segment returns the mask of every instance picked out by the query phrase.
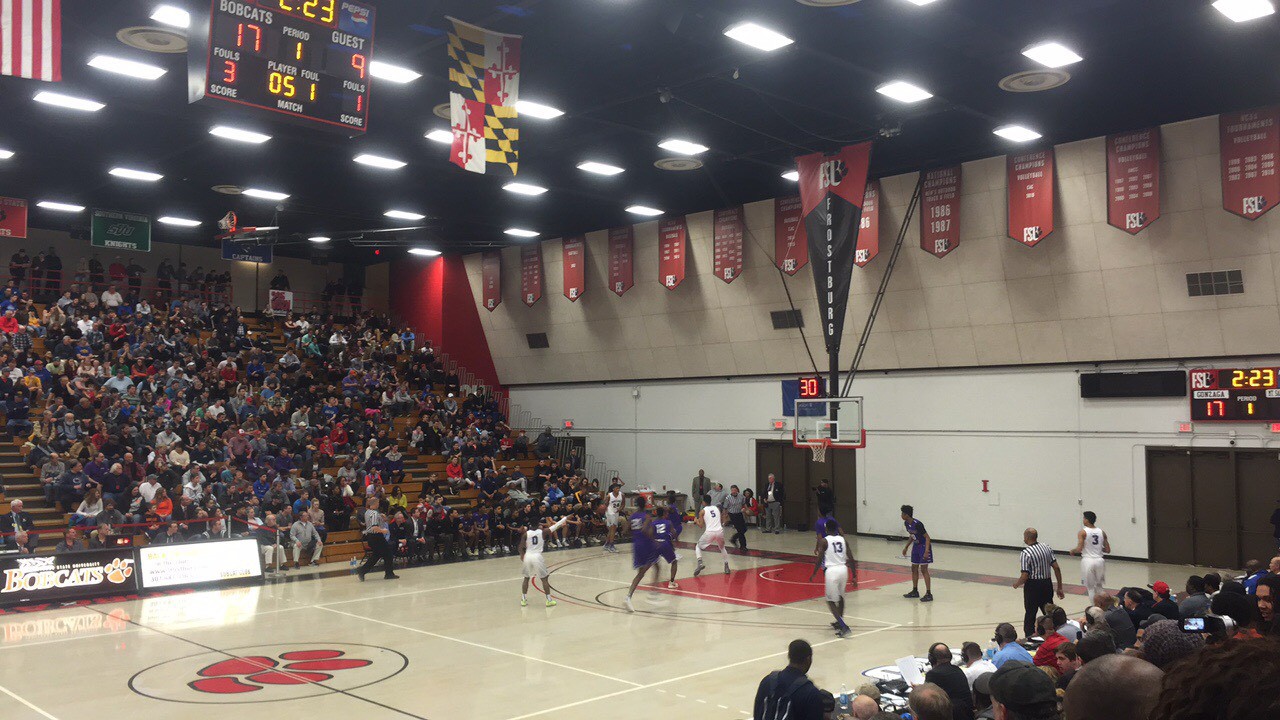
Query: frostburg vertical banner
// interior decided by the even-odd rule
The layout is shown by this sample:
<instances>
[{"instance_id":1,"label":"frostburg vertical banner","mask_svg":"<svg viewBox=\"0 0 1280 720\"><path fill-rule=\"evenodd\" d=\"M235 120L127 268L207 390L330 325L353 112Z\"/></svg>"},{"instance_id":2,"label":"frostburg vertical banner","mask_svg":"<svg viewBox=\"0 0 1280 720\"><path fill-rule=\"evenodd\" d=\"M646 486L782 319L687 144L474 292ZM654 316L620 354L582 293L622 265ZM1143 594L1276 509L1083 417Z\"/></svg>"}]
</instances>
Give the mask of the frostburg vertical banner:
<instances>
[{"instance_id":1,"label":"frostburg vertical banner","mask_svg":"<svg viewBox=\"0 0 1280 720\"><path fill-rule=\"evenodd\" d=\"M521 263L521 285L523 301L527 306L531 306L541 299L543 292L543 273L541 251L541 243L535 241L533 245L522 247L520 251Z\"/></svg>"},{"instance_id":2,"label":"frostburg vertical banner","mask_svg":"<svg viewBox=\"0 0 1280 720\"><path fill-rule=\"evenodd\" d=\"M731 283L742 272L744 231L744 210L741 206L714 211L713 218L714 268L716 276L727 283Z\"/></svg>"},{"instance_id":3,"label":"frostburg vertical banner","mask_svg":"<svg viewBox=\"0 0 1280 720\"><path fill-rule=\"evenodd\" d=\"M500 252L493 251L482 253L482 296L485 308L491 312L501 303L501 283L502 261Z\"/></svg>"},{"instance_id":4,"label":"frostburg vertical banner","mask_svg":"<svg viewBox=\"0 0 1280 720\"><path fill-rule=\"evenodd\" d=\"M880 224L879 201L880 196L878 182L872 181L867 184L857 239L854 262L859 267L864 267L877 256L879 249L879 236Z\"/></svg>"},{"instance_id":5,"label":"frostburg vertical banner","mask_svg":"<svg viewBox=\"0 0 1280 720\"><path fill-rule=\"evenodd\" d=\"M620 297L633 286L634 231L631 226L610 229L608 234L609 254L609 280L612 291Z\"/></svg>"},{"instance_id":6,"label":"frostburg vertical banner","mask_svg":"<svg viewBox=\"0 0 1280 720\"><path fill-rule=\"evenodd\" d=\"M1039 151L1007 156L1008 214L1008 236L1028 246L1034 246L1054 231L1054 191L1055 159L1053 147Z\"/></svg>"},{"instance_id":7,"label":"frostburg vertical banner","mask_svg":"<svg viewBox=\"0 0 1280 720\"><path fill-rule=\"evenodd\" d=\"M865 194L871 142L846 147L833 154L815 153L797 158L804 224L809 240L809 256L813 269L826 348L829 354L839 349L850 288L856 238L860 224Z\"/></svg>"},{"instance_id":8,"label":"frostburg vertical banner","mask_svg":"<svg viewBox=\"0 0 1280 720\"><path fill-rule=\"evenodd\" d=\"M808 246L799 197L775 198L775 265L786 274L793 275L808 262Z\"/></svg>"},{"instance_id":9,"label":"frostburg vertical banner","mask_svg":"<svg viewBox=\"0 0 1280 720\"><path fill-rule=\"evenodd\" d=\"M687 246L687 224L684 215L677 218L662 220L659 224L659 281L668 289L673 289L680 285L685 277Z\"/></svg>"},{"instance_id":10,"label":"frostburg vertical banner","mask_svg":"<svg viewBox=\"0 0 1280 720\"><path fill-rule=\"evenodd\" d=\"M1280 198L1280 177L1277 173L1276 161L1280 148L1280 106L1244 112L1219 115L1223 206L1228 212L1253 220L1268 212Z\"/></svg>"},{"instance_id":11,"label":"frostburg vertical banner","mask_svg":"<svg viewBox=\"0 0 1280 720\"><path fill-rule=\"evenodd\" d=\"M1110 225L1135 235L1160 217L1160 129L1156 127L1130 133L1109 135L1106 141L1108 188L1108 221Z\"/></svg>"},{"instance_id":12,"label":"frostburg vertical banner","mask_svg":"<svg viewBox=\"0 0 1280 720\"><path fill-rule=\"evenodd\" d=\"M921 249L939 258L944 257L957 247L960 241L960 216L961 166L954 166L925 171L921 199L920 243Z\"/></svg>"},{"instance_id":13,"label":"frostburg vertical banner","mask_svg":"<svg viewBox=\"0 0 1280 720\"><path fill-rule=\"evenodd\" d=\"M562 244L563 279L563 294L572 301L576 301L585 292L585 257L586 253L585 236L576 236L563 239Z\"/></svg>"}]
</instances>

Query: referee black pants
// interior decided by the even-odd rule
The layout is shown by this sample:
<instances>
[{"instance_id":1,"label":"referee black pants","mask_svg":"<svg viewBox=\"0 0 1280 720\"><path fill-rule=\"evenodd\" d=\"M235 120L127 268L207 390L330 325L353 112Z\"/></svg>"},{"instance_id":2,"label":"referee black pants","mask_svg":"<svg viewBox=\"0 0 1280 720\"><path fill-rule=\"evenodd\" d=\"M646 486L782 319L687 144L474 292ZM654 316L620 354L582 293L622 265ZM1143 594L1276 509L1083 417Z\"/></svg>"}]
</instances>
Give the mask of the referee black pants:
<instances>
[{"instance_id":1,"label":"referee black pants","mask_svg":"<svg viewBox=\"0 0 1280 720\"><path fill-rule=\"evenodd\" d=\"M367 555L363 564L358 570L361 575L367 574L375 568L380 559L384 564L385 577L392 577L394 567L394 548L382 533L369 533L364 536L364 540L370 547L370 551Z\"/></svg>"},{"instance_id":2,"label":"referee black pants","mask_svg":"<svg viewBox=\"0 0 1280 720\"><path fill-rule=\"evenodd\" d=\"M1053 596L1053 586L1050 579L1030 579L1023 585L1024 601L1024 637L1028 638L1033 636L1036 631L1036 619L1046 603L1052 602Z\"/></svg>"},{"instance_id":3,"label":"referee black pants","mask_svg":"<svg viewBox=\"0 0 1280 720\"><path fill-rule=\"evenodd\" d=\"M747 550L747 545L746 540L747 526L744 513L729 513L729 518L731 525L735 528L735 533L731 539L731 543L742 550Z\"/></svg>"}]
</instances>

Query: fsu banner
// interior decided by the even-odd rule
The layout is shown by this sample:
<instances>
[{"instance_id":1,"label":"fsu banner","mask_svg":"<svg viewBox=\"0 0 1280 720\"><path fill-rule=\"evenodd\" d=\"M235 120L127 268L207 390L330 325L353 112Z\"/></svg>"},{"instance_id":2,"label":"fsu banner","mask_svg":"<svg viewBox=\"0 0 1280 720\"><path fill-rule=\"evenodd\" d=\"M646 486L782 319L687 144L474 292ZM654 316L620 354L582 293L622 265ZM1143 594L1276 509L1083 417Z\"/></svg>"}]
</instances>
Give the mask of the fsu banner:
<instances>
[{"instance_id":1,"label":"fsu banner","mask_svg":"<svg viewBox=\"0 0 1280 720\"><path fill-rule=\"evenodd\" d=\"M846 147L833 154L815 153L797 158L804 224L809 242L810 263L813 269L824 339L829 354L839 350L851 281L856 239L861 222L862 207L865 199L871 142Z\"/></svg>"},{"instance_id":2,"label":"fsu banner","mask_svg":"<svg viewBox=\"0 0 1280 720\"><path fill-rule=\"evenodd\" d=\"M864 267L877 256L879 249L879 239L880 223L879 202L880 196L878 182L872 181L867 184L857 239L854 262L859 267Z\"/></svg>"},{"instance_id":3,"label":"fsu banner","mask_svg":"<svg viewBox=\"0 0 1280 720\"><path fill-rule=\"evenodd\" d=\"M685 277L688 232L685 216L663 220L659 224L659 281L668 289L673 289L679 286Z\"/></svg>"},{"instance_id":4,"label":"fsu banner","mask_svg":"<svg viewBox=\"0 0 1280 720\"><path fill-rule=\"evenodd\" d=\"M543 273L541 251L541 243L536 242L530 246L521 247L521 286L523 302L528 306L533 306L543 295Z\"/></svg>"},{"instance_id":5,"label":"fsu banner","mask_svg":"<svg viewBox=\"0 0 1280 720\"><path fill-rule=\"evenodd\" d=\"M1108 221L1110 225L1135 235L1160 217L1160 129L1156 127L1131 133L1108 135L1106 142L1108 186Z\"/></svg>"},{"instance_id":6,"label":"fsu banner","mask_svg":"<svg viewBox=\"0 0 1280 720\"><path fill-rule=\"evenodd\" d=\"M1268 212L1280 198L1280 177L1277 173L1276 161L1280 148L1280 106L1244 112L1219 115L1223 206L1228 212L1253 220Z\"/></svg>"},{"instance_id":7,"label":"fsu banner","mask_svg":"<svg viewBox=\"0 0 1280 720\"><path fill-rule=\"evenodd\" d=\"M808 247L801 209L801 200L797 197L775 198L775 265L786 274L793 275L808 262Z\"/></svg>"},{"instance_id":8,"label":"fsu banner","mask_svg":"<svg viewBox=\"0 0 1280 720\"><path fill-rule=\"evenodd\" d=\"M1054 195L1055 157L1053 148L1023 154L1007 156L1008 212L1008 236L1031 248L1054 231Z\"/></svg>"},{"instance_id":9,"label":"fsu banner","mask_svg":"<svg viewBox=\"0 0 1280 720\"><path fill-rule=\"evenodd\" d=\"M631 226L610 229L608 234L609 252L609 279L611 290L620 297L634 285L633 269L634 247L634 232Z\"/></svg>"},{"instance_id":10,"label":"fsu banner","mask_svg":"<svg viewBox=\"0 0 1280 720\"><path fill-rule=\"evenodd\" d=\"M566 237L562 242L563 282L563 294L572 301L576 301L585 292L585 269L586 253L585 236Z\"/></svg>"},{"instance_id":11,"label":"fsu banner","mask_svg":"<svg viewBox=\"0 0 1280 720\"><path fill-rule=\"evenodd\" d=\"M500 252L493 251L482 253L482 296L485 308L491 312L501 303L501 283L502 261Z\"/></svg>"},{"instance_id":12,"label":"fsu banner","mask_svg":"<svg viewBox=\"0 0 1280 720\"><path fill-rule=\"evenodd\" d=\"M742 272L744 232L745 223L743 206L717 210L713 214L714 266L716 276L727 283L731 283Z\"/></svg>"},{"instance_id":13,"label":"fsu banner","mask_svg":"<svg viewBox=\"0 0 1280 720\"><path fill-rule=\"evenodd\" d=\"M920 248L938 258L944 257L957 247L960 241L960 215L961 167L956 166L925 171L921 197Z\"/></svg>"},{"instance_id":14,"label":"fsu banner","mask_svg":"<svg viewBox=\"0 0 1280 720\"><path fill-rule=\"evenodd\" d=\"M16 239L27 238L28 226L27 227L28 209L26 200L4 197L0 197L0 237L12 238Z\"/></svg>"}]
</instances>

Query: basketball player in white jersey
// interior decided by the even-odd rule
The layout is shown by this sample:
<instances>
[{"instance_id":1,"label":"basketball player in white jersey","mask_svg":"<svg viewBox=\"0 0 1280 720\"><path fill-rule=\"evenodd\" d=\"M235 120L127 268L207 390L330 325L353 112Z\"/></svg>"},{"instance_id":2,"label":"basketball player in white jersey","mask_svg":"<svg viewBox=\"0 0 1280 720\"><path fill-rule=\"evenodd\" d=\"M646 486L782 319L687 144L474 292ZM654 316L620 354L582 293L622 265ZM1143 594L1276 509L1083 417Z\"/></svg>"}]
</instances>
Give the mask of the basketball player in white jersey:
<instances>
[{"instance_id":1,"label":"basketball player in white jersey","mask_svg":"<svg viewBox=\"0 0 1280 720\"><path fill-rule=\"evenodd\" d=\"M614 483L610 487L605 499L605 522L607 529L607 536L604 548L606 552L617 553L615 542L616 532L622 521L620 513L624 503L624 499L620 483Z\"/></svg>"},{"instance_id":2,"label":"basketball player in white jersey","mask_svg":"<svg viewBox=\"0 0 1280 720\"><path fill-rule=\"evenodd\" d=\"M538 527L527 530L520 538L519 551L523 566L523 580L521 606L528 606L527 595L531 579L536 576L543 584L547 607L554 607L557 603L551 596L551 590L548 579L549 573L543 555L543 549L546 544L548 535L554 533L567 523L567 515L546 528Z\"/></svg>"},{"instance_id":3,"label":"basketball player in white jersey","mask_svg":"<svg viewBox=\"0 0 1280 720\"><path fill-rule=\"evenodd\" d=\"M1096 514L1090 511L1083 512L1084 527L1077 533L1078 541L1076 548L1071 551L1072 555L1082 555L1081 565L1082 581L1090 598L1105 592L1105 562L1104 555L1112 552L1105 532L1096 526Z\"/></svg>"},{"instance_id":4,"label":"basketball player in white jersey","mask_svg":"<svg viewBox=\"0 0 1280 720\"><path fill-rule=\"evenodd\" d=\"M836 620L832 625L839 637L846 637L852 632L843 619L845 604L846 587L853 570L852 562L848 552L847 542L841 533L838 523L833 519L828 519L825 528L826 536L819 539L817 550L825 571L825 596L828 606Z\"/></svg>"},{"instance_id":5,"label":"basketball player in white jersey","mask_svg":"<svg viewBox=\"0 0 1280 720\"><path fill-rule=\"evenodd\" d=\"M695 521L704 530L695 547L695 554L698 562L693 575L697 577L705 567L702 560L703 550L717 545L724 560L724 571L726 575L730 574L730 570L725 542L721 511L717 506L711 504L711 497L708 493L702 498L705 505L700 511Z\"/></svg>"}]
</instances>

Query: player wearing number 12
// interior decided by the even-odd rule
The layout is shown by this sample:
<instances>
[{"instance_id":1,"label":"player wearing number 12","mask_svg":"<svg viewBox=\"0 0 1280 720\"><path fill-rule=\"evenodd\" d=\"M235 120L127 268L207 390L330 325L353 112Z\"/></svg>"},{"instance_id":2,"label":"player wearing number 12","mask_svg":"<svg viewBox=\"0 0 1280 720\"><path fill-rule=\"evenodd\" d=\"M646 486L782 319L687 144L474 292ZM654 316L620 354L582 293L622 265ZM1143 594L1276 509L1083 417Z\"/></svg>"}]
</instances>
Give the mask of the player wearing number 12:
<instances>
[{"instance_id":1,"label":"player wearing number 12","mask_svg":"<svg viewBox=\"0 0 1280 720\"><path fill-rule=\"evenodd\" d=\"M1081 555L1082 584L1086 587L1090 598L1105 592L1105 562L1104 555L1111 552L1108 538L1105 532L1096 526L1096 514L1087 510L1083 515L1084 526L1078 533L1078 545L1071 551L1071 555Z\"/></svg>"},{"instance_id":2,"label":"player wearing number 12","mask_svg":"<svg viewBox=\"0 0 1280 720\"><path fill-rule=\"evenodd\" d=\"M825 599L836 621L832 625L839 637L846 637L852 632L843 619L845 604L846 587L854 572L852 561L848 554L847 542L841 533L838 523L833 519L828 519L825 525L826 536L819 539L816 549L817 555L822 558L825 581Z\"/></svg>"}]
</instances>

